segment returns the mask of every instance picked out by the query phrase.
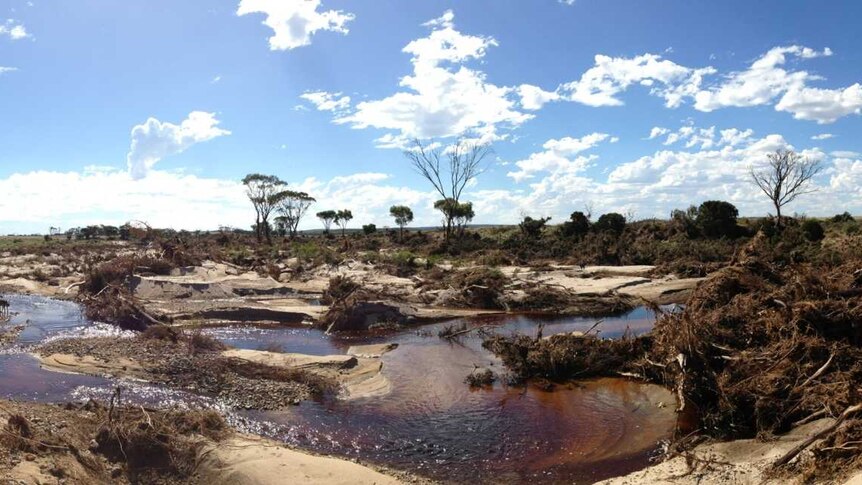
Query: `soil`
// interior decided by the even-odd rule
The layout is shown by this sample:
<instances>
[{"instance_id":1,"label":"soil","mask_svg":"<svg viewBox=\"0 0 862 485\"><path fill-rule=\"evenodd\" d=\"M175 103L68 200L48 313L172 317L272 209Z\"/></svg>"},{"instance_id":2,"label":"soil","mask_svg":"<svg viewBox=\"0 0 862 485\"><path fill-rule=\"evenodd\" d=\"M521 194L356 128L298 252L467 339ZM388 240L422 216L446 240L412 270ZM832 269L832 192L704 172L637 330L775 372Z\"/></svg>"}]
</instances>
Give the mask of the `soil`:
<instances>
[{"instance_id":1,"label":"soil","mask_svg":"<svg viewBox=\"0 0 862 485\"><path fill-rule=\"evenodd\" d=\"M4 426L0 435L0 481L7 483L121 484L130 483L188 484L279 483L309 483L318 485L424 483L428 482L403 473L381 472L353 462L317 456L293 450L273 441L237 433L228 428L216 413L204 411L155 410L136 407L115 407L96 403L53 405L0 401L0 422Z\"/></svg>"}]
</instances>

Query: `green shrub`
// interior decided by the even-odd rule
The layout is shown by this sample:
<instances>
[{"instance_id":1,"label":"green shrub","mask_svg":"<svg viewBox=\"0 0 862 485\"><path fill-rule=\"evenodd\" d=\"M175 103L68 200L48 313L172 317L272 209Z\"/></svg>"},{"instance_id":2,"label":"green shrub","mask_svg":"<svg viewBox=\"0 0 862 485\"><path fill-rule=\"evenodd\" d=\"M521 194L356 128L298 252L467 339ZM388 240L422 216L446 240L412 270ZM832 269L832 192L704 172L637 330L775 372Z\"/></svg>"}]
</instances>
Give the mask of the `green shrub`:
<instances>
[{"instance_id":1,"label":"green shrub","mask_svg":"<svg viewBox=\"0 0 862 485\"><path fill-rule=\"evenodd\" d=\"M737 224L738 210L734 205L724 201L710 200L701 204L697 211L695 222L703 235L709 238L734 237L738 234L738 228Z\"/></svg>"},{"instance_id":2,"label":"green shrub","mask_svg":"<svg viewBox=\"0 0 862 485\"><path fill-rule=\"evenodd\" d=\"M815 242L821 241L825 237L825 232L823 226L818 222L814 220L806 220L802 225L802 231L804 236L808 241Z\"/></svg>"},{"instance_id":3,"label":"green shrub","mask_svg":"<svg viewBox=\"0 0 862 485\"><path fill-rule=\"evenodd\" d=\"M626 220L624 216L618 213L608 213L599 217L599 218L593 227L597 232L610 232L618 234L622 233L626 226Z\"/></svg>"}]
</instances>

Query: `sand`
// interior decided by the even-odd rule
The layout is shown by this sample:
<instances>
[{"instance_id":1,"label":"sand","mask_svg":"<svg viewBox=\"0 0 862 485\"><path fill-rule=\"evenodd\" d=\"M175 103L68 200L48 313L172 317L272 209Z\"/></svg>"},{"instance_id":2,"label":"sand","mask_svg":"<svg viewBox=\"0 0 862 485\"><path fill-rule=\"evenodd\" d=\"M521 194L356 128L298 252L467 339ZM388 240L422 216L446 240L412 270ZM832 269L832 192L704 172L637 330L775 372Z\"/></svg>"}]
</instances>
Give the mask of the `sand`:
<instances>
[{"instance_id":1,"label":"sand","mask_svg":"<svg viewBox=\"0 0 862 485\"><path fill-rule=\"evenodd\" d=\"M640 471L624 476L610 479L599 483L605 485L665 484L686 485L721 483L745 485L799 483L799 481L764 478L764 471L781 456L808 437L831 425L834 421L830 419L823 419L799 427L773 441L765 442L754 440L739 440L706 444L696 447L693 452L700 462L691 469L683 455ZM862 476L858 476L845 483L862 483Z\"/></svg>"},{"instance_id":2,"label":"sand","mask_svg":"<svg viewBox=\"0 0 862 485\"><path fill-rule=\"evenodd\" d=\"M346 460L312 455L293 450L268 440L247 435L240 435L213 446L208 446L202 452L199 470L200 482L212 485L244 484L248 485L285 483L290 484L325 485L385 485L403 483L397 479L369 468Z\"/></svg>"}]
</instances>

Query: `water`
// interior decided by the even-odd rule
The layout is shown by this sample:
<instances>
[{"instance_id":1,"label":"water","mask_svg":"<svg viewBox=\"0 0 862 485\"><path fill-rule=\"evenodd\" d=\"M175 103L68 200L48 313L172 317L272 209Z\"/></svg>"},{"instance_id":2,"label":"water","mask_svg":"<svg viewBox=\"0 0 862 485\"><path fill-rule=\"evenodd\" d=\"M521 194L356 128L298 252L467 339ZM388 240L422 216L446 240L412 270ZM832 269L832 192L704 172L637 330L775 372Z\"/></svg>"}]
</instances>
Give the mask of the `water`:
<instances>
[{"instance_id":1,"label":"water","mask_svg":"<svg viewBox=\"0 0 862 485\"><path fill-rule=\"evenodd\" d=\"M390 395L353 401L310 402L282 412L250 413L256 420L271 423L266 432L294 445L325 453L353 457L413 471L446 481L570 483L574 481L589 482L643 468L660 440L667 439L675 423L673 395L655 386L646 386L620 379L605 379L565 386L548 393L534 386L508 387L498 382L491 388L471 390L463 381L475 367L488 367L503 374L500 361L481 347L481 336L476 330L452 342L438 338L438 332L455 321L369 336L351 335L333 337L311 328L252 328L232 327L207 330L212 335L233 346L250 349L276 348L283 351L320 355L344 354L351 345L390 342L399 344L397 349L383 356L383 372L394 387ZM543 335L590 330L596 319L528 316L489 316L463 320L468 326L501 333L519 332L535 336L538 321L544 322ZM627 315L606 319L597 327L606 338L650 331L654 319L646 309L639 309Z\"/></svg>"},{"instance_id":2,"label":"water","mask_svg":"<svg viewBox=\"0 0 862 485\"><path fill-rule=\"evenodd\" d=\"M114 335L120 339L130 335L83 319L76 304L35 297L9 296L15 316L9 325L27 325L15 343L0 350L0 393L1 397L48 402L109 398L115 386L122 385L125 401L156 406L206 407L219 409L239 428L275 438L304 449L363 460L410 471L449 482L510 483L558 483L589 482L643 468L660 441L669 437L675 423L673 396L665 390L620 379L603 379L562 386L549 393L534 386L508 387L499 382L488 388L471 390L463 380L477 366L504 372L499 361L482 348L478 330L451 342L437 338L437 332L455 321L390 332L332 337L310 327L230 327L205 330L233 347L252 349L272 349L317 355L344 354L351 345L392 342L399 347L383 356L383 372L393 385L391 395L349 401L327 400L306 403L280 412L233 412L212 398L130 381L55 373L43 370L27 351L34 343L72 335ZM535 335L538 321L544 323L543 335L588 330L596 319L523 316L467 318L463 323L489 331ZM606 318L597 328L605 337L644 333L652 327L652 316L641 308L623 317Z\"/></svg>"}]
</instances>

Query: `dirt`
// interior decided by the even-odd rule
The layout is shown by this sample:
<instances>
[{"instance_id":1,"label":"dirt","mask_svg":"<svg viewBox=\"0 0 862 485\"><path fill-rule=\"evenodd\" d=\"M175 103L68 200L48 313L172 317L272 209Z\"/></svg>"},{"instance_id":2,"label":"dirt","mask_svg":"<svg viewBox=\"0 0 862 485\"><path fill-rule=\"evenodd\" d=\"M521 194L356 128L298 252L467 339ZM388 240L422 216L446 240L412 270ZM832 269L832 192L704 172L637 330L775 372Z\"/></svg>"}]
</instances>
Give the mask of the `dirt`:
<instances>
[{"instance_id":1,"label":"dirt","mask_svg":"<svg viewBox=\"0 0 862 485\"><path fill-rule=\"evenodd\" d=\"M0 422L3 426L0 436L0 481L7 483L121 484L130 483L191 484L203 483L216 484L311 483L321 485L337 485L349 483L368 484L426 483L406 474L384 473L350 461L317 456L290 449L276 442L235 432L214 412L194 410L160 410L121 406L90 401L84 404L49 405L0 401Z\"/></svg>"},{"instance_id":2,"label":"dirt","mask_svg":"<svg viewBox=\"0 0 862 485\"><path fill-rule=\"evenodd\" d=\"M188 340L176 342L139 337L122 339L107 337L57 340L37 348L36 353L45 368L66 372L136 378L218 397L230 406L243 409L280 409L329 391L335 383L321 375L308 373L299 368L283 369L236 359L221 354L221 349L195 350Z\"/></svg>"}]
</instances>

